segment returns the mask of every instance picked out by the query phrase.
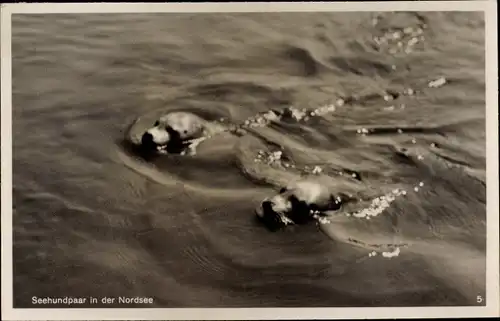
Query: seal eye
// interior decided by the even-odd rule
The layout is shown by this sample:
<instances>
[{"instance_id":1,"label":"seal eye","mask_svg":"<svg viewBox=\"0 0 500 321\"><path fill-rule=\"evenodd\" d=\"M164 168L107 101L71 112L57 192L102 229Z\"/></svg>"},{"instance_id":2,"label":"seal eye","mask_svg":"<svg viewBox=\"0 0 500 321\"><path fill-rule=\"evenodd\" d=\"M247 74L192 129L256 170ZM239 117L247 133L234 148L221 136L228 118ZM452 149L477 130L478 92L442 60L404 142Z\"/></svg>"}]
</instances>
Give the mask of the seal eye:
<instances>
[{"instance_id":1,"label":"seal eye","mask_svg":"<svg viewBox=\"0 0 500 321\"><path fill-rule=\"evenodd\" d=\"M154 123L154 126L159 126L159 124L160 124L158 120Z\"/></svg>"}]
</instances>

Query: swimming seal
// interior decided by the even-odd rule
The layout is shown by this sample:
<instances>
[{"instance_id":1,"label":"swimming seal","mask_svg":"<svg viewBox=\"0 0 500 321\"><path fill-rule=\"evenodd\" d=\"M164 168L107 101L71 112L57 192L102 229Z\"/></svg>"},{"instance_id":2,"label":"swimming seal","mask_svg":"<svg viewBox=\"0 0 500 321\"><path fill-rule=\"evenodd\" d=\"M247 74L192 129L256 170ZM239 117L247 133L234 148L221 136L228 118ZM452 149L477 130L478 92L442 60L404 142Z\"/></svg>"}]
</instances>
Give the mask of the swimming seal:
<instances>
[{"instance_id":1,"label":"swimming seal","mask_svg":"<svg viewBox=\"0 0 500 321\"><path fill-rule=\"evenodd\" d=\"M328 211L335 211L340 209L344 203L353 200L351 196L342 193L335 195L325 186L319 183L313 181L301 180L280 189L279 193L271 197L264 199L255 211L258 218L269 228L275 230L291 224L303 224L313 219L315 215L324 215Z\"/></svg>"},{"instance_id":2,"label":"swimming seal","mask_svg":"<svg viewBox=\"0 0 500 321\"><path fill-rule=\"evenodd\" d=\"M144 152L155 153L166 153L179 154L191 144L193 140L203 137L206 133L207 129L207 121L194 114L186 112L173 112L165 115L156 120L152 126L144 132L141 138L140 144Z\"/></svg>"}]
</instances>

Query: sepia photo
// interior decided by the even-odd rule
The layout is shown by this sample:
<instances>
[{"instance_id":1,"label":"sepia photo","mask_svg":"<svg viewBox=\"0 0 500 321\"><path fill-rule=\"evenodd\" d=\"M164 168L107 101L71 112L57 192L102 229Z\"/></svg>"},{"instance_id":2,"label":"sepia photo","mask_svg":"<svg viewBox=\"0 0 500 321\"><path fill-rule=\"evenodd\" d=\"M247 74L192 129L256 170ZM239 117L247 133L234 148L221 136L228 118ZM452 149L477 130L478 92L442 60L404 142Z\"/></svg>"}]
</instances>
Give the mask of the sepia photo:
<instances>
[{"instance_id":1,"label":"sepia photo","mask_svg":"<svg viewBox=\"0 0 500 321\"><path fill-rule=\"evenodd\" d=\"M323 318L498 316L498 139L496 3L488 1L436 2L203 4L13 4L2 6L2 320L201 319Z\"/></svg>"}]
</instances>

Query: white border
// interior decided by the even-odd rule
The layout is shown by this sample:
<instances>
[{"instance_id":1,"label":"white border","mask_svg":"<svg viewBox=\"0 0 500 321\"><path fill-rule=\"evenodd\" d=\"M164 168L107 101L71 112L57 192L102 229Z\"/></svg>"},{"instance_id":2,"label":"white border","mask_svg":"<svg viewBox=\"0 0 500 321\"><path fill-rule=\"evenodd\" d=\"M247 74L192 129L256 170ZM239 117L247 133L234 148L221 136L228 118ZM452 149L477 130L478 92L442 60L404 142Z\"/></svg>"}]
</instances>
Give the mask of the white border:
<instances>
[{"instance_id":1,"label":"white border","mask_svg":"<svg viewBox=\"0 0 500 321\"><path fill-rule=\"evenodd\" d=\"M359 319L372 318L405 318L476 317L499 316L499 233L498 129L498 63L496 1L403 1L399 2L288 3L202 3L121 3L21 4L1 4L1 172L2 274L2 319L9 320L157 320L173 319L178 320L196 319L213 320L236 319L240 320L261 319L324 319L347 318ZM11 14L44 13L113 13L180 12L271 12L325 11L485 11L486 26L486 109L487 191L487 283L486 296L488 305L484 307L426 307L404 308L255 308L221 309L26 309L13 309L12 287L12 147L11 106L12 102L11 73Z\"/></svg>"}]
</instances>

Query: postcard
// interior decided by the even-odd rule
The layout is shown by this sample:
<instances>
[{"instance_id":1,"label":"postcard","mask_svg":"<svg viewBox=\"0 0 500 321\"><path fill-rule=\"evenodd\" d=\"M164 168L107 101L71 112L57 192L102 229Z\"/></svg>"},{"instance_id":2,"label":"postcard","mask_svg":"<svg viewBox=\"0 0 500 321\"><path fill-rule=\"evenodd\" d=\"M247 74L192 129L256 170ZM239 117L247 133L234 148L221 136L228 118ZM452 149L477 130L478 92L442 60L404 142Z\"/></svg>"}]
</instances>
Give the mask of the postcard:
<instances>
[{"instance_id":1,"label":"postcard","mask_svg":"<svg viewBox=\"0 0 500 321\"><path fill-rule=\"evenodd\" d=\"M497 10L495 1L266 3L139 3L7 4L1 5L1 88L2 320L203 320L421 318L499 316Z\"/></svg>"}]
</instances>

